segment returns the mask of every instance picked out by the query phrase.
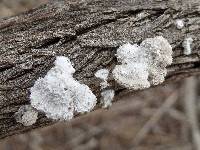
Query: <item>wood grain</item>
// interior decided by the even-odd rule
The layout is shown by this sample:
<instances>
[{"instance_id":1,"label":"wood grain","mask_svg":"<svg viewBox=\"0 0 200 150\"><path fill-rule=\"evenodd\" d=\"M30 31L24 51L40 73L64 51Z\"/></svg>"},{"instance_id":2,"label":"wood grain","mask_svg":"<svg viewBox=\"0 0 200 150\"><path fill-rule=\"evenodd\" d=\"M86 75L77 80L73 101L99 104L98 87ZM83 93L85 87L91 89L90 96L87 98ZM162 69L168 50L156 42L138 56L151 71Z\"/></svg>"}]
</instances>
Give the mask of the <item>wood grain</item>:
<instances>
[{"instance_id":1,"label":"wood grain","mask_svg":"<svg viewBox=\"0 0 200 150\"><path fill-rule=\"evenodd\" d=\"M16 16L11 17L0 20L0 138L2 138L36 128L49 125L55 122L46 118L44 114L40 113L37 123L30 127L26 127L16 122L13 116L20 106L26 104L30 103L29 94L30 88L39 77L43 77L50 69L53 65L56 56L68 56L73 63L76 70L74 77L81 82L88 85L99 99L100 91L100 82L94 77L94 73L99 69L104 68L113 69L117 62L115 57L116 49L121 45L128 42L133 43L138 43L147 38L161 35L169 41L173 48L173 64L168 67L168 73L165 84L168 82L173 82L187 76L200 74L200 2L194 0L189 2L185 0L122 0L87 0L83 1L75 0L57 0ZM191 55L185 56L183 53L182 42L186 36L191 36L194 40L192 47L193 51ZM117 84L113 80L111 75L108 80L111 86L116 92L116 96L128 91ZM176 19L183 19L185 23L185 27L181 30L177 29L175 23Z\"/></svg>"}]
</instances>

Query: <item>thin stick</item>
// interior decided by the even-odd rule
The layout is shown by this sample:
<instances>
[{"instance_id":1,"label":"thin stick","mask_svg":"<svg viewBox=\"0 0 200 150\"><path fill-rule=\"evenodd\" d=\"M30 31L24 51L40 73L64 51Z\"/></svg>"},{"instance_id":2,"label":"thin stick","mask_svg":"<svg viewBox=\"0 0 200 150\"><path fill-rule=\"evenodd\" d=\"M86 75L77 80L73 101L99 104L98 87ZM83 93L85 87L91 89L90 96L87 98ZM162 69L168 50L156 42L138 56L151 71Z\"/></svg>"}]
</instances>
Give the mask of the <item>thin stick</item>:
<instances>
[{"instance_id":1,"label":"thin stick","mask_svg":"<svg viewBox=\"0 0 200 150\"><path fill-rule=\"evenodd\" d=\"M185 112L187 116L187 118L190 124L192 133L193 140L193 144L194 144L196 150L200 150L200 134L198 122L197 110L196 106L197 106L196 102L197 98L196 91L197 86L196 81L194 77L190 77L192 78L185 79L184 86L184 90L183 88L184 94L183 99L185 108Z\"/></svg>"},{"instance_id":2,"label":"thin stick","mask_svg":"<svg viewBox=\"0 0 200 150\"><path fill-rule=\"evenodd\" d=\"M137 134L135 137L134 141L134 145L136 145L140 144L142 140L143 140L154 125L158 122L165 112L169 110L176 101L178 99L178 95L177 92L173 92L165 101L162 105L152 116Z\"/></svg>"}]
</instances>

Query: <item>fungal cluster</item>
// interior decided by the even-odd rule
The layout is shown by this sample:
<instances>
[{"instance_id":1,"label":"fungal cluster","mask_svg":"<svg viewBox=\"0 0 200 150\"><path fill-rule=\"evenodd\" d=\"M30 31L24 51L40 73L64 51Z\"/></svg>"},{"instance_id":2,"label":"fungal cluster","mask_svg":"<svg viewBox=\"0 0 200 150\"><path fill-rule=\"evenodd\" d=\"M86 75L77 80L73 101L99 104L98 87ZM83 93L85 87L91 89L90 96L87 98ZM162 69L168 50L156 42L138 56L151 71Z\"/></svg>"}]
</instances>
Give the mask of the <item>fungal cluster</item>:
<instances>
[{"instance_id":1,"label":"fungal cluster","mask_svg":"<svg viewBox=\"0 0 200 150\"><path fill-rule=\"evenodd\" d=\"M100 83L101 89L102 90L101 93L101 103L103 108L107 108L111 106L112 104L112 103L115 93L113 89L106 89L109 85L108 81L107 83L109 72L109 70L107 69L101 69L99 70L95 73L95 76L103 81Z\"/></svg>"},{"instance_id":2,"label":"fungal cluster","mask_svg":"<svg viewBox=\"0 0 200 150\"><path fill-rule=\"evenodd\" d=\"M112 102L114 98L115 94L115 91L112 89L108 89L101 92L101 99L102 97L101 101L102 99L101 103L104 105L101 107L105 108L109 108L108 107L112 106Z\"/></svg>"},{"instance_id":3,"label":"fungal cluster","mask_svg":"<svg viewBox=\"0 0 200 150\"><path fill-rule=\"evenodd\" d=\"M183 55L190 55L192 52L191 43L192 45L193 41L192 37L185 37L184 42L183 40L182 46L184 49L183 53L185 54ZM175 26L179 29L182 29L185 25L183 20L181 19L177 19L175 24L177 25Z\"/></svg>"},{"instance_id":4,"label":"fungal cluster","mask_svg":"<svg viewBox=\"0 0 200 150\"><path fill-rule=\"evenodd\" d=\"M183 42L182 45L184 49L184 52L182 52L186 55L190 55L192 52L191 43L192 45L193 39L190 37L186 37Z\"/></svg>"},{"instance_id":5,"label":"fungal cluster","mask_svg":"<svg viewBox=\"0 0 200 150\"><path fill-rule=\"evenodd\" d=\"M32 125L37 121L38 117L38 113L34 108L29 105L24 105L22 106L21 106L17 112L16 112L14 116L16 121L24 125L25 126L30 126Z\"/></svg>"},{"instance_id":6,"label":"fungal cluster","mask_svg":"<svg viewBox=\"0 0 200 150\"><path fill-rule=\"evenodd\" d=\"M57 120L68 120L72 119L75 113L81 113L90 112L95 106L97 102L97 98L92 92L87 85L79 83L76 79L72 78L75 71L70 61L67 57L62 56L58 56L54 64L55 66L51 69L48 72L44 77L37 80L34 85L30 90L31 106L38 110L43 111L47 117ZM162 36L158 36L154 38L149 38L143 41L139 46L136 44L132 45L128 43L129 44L122 45L117 51L116 55L118 60L120 64L116 65L112 71L112 75L117 83L126 87L126 88L135 90L147 88L151 85L156 85L163 82L167 73L166 66L172 64L172 48L166 39L165 40ZM94 75L101 80L100 87L101 85L101 103L103 104L103 108L106 108L112 105L112 101L115 94L114 90L109 88L108 78L110 71L107 69L100 69ZM27 125L24 120L17 119L21 122L26 125ZM19 111L21 114L21 109Z\"/></svg>"},{"instance_id":7,"label":"fungal cluster","mask_svg":"<svg viewBox=\"0 0 200 150\"><path fill-rule=\"evenodd\" d=\"M120 64L115 66L115 67L112 72L114 78L117 82L119 84L129 89L138 90L138 89L142 89L150 87L150 85L157 85L163 82L167 73L167 71L166 67L172 63L172 48L171 46L166 39L161 36L158 36L154 38L148 38L141 43L140 46L136 44L132 45L130 43L122 45L117 51L116 55L118 60Z\"/></svg>"},{"instance_id":8,"label":"fungal cluster","mask_svg":"<svg viewBox=\"0 0 200 150\"><path fill-rule=\"evenodd\" d=\"M107 69L101 69L99 70L95 73L95 76L103 81L100 83L101 89L104 89L109 86L108 81L107 83L109 72L109 70Z\"/></svg>"},{"instance_id":9,"label":"fungal cluster","mask_svg":"<svg viewBox=\"0 0 200 150\"><path fill-rule=\"evenodd\" d=\"M178 29L182 29L184 26L184 21L181 19L177 19L176 22L176 26Z\"/></svg>"},{"instance_id":10,"label":"fungal cluster","mask_svg":"<svg viewBox=\"0 0 200 150\"><path fill-rule=\"evenodd\" d=\"M58 120L69 120L73 118L75 112L76 113L82 113L91 111L95 106L96 104L96 97L92 92L87 85L79 83L78 81L73 78L73 73L75 73L75 70L72 65L70 61L67 57L62 56L58 56L55 61L55 65L47 74L44 78L39 78L31 89L31 93L30 97L31 101L31 105L38 110L45 112L46 116L53 119Z\"/></svg>"}]
</instances>

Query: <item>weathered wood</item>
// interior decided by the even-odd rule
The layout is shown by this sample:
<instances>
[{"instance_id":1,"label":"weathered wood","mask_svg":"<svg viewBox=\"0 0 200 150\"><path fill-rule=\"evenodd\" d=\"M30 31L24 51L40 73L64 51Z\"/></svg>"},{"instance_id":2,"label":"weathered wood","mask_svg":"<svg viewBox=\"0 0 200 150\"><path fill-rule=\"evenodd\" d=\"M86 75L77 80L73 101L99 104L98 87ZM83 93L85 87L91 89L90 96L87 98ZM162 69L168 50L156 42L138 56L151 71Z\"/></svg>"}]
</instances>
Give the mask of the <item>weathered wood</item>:
<instances>
[{"instance_id":1,"label":"weathered wood","mask_svg":"<svg viewBox=\"0 0 200 150\"><path fill-rule=\"evenodd\" d=\"M40 113L37 123L30 127L26 127L16 122L13 116L20 106L26 104L30 104L29 93L30 88L38 78L44 76L53 65L56 56L61 55L69 57L74 64L76 72L74 77L81 82L88 85L96 95L100 94L99 81L94 77L94 73L99 69L104 67L112 69L117 63L115 55L116 50L120 45L128 42L135 43L139 43L146 38L161 35L167 39L173 47L173 63L168 69L167 81L174 81L186 76L200 74L200 4L199 0L195 1L191 1L181 0L177 1L171 0L122 0L92 0L78 1L72 0L60 1L56 1L42 6L20 15L4 19L0 21L0 138L2 138L18 133L42 126L50 125L53 121L46 118L44 114ZM186 36L192 36L194 40L192 47L193 51L191 55L187 56L183 55L182 42ZM126 90L115 83L110 76L109 82L115 90L118 95ZM181 30L177 29L174 23L176 19L183 19L185 22L185 27Z\"/></svg>"}]
</instances>

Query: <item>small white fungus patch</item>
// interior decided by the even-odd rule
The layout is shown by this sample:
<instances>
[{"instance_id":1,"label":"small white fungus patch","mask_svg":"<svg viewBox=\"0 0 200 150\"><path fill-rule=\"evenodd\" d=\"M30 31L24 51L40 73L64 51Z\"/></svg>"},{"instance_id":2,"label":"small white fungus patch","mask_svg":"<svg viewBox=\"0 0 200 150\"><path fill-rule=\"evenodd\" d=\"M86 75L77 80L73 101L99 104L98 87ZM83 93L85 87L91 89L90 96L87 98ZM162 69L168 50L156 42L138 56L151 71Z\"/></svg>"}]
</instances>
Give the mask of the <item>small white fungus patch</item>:
<instances>
[{"instance_id":1,"label":"small white fungus patch","mask_svg":"<svg viewBox=\"0 0 200 150\"><path fill-rule=\"evenodd\" d=\"M103 108L107 108L111 106L112 105L112 101L115 95L115 94L114 90L110 89L107 90L102 90L104 89L108 87L109 85L107 81L108 80L109 70L107 69L102 69L98 70L95 74L95 76L103 81L103 82L100 83L102 92L101 93L101 103Z\"/></svg>"},{"instance_id":2,"label":"small white fungus patch","mask_svg":"<svg viewBox=\"0 0 200 150\"><path fill-rule=\"evenodd\" d=\"M101 102L103 106L103 108L107 108L111 106L112 106L112 102L115 95L115 94L114 90L110 89L109 90L105 90L101 92L102 99Z\"/></svg>"},{"instance_id":3,"label":"small white fungus patch","mask_svg":"<svg viewBox=\"0 0 200 150\"><path fill-rule=\"evenodd\" d=\"M75 112L81 113L88 112L92 110L96 104L96 97L92 92L87 85L83 84L80 83L73 78L73 73L75 73L75 70L72 65L70 61L67 57L61 56L60 56L56 58L55 65L47 74L44 78L41 78L36 81L34 85L31 89L31 93L30 97L31 101L31 105L35 108L42 111L46 113L46 116L53 119L66 120L73 118Z\"/></svg>"},{"instance_id":4,"label":"small white fungus patch","mask_svg":"<svg viewBox=\"0 0 200 150\"><path fill-rule=\"evenodd\" d=\"M95 74L96 77L102 79L103 80L107 80L109 74L109 70L107 69L102 69L98 70Z\"/></svg>"},{"instance_id":5,"label":"small white fungus patch","mask_svg":"<svg viewBox=\"0 0 200 150\"><path fill-rule=\"evenodd\" d=\"M100 83L101 87L101 89L104 89L109 86L108 81L107 83L109 72L109 70L107 69L102 69L98 70L95 74L95 76L103 81L103 82Z\"/></svg>"},{"instance_id":6,"label":"small white fungus patch","mask_svg":"<svg viewBox=\"0 0 200 150\"><path fill-rule=\"evenodd\" d=\"M38 116L38 112L32 107L29 105L23 105L25 106L21 106L17 112L16 112L14 116L15 116L16 121L24 125L25 126L30 126L34 124L37 120Z\"/></svg>"},{"instance_id":7,"label":"small white fungus patch","mask_svg":"<svg viewBox=\"0 0 200 150\"><path fill-rule=\"evenodd\" d=\"M180 19L177 19L176 22L176 26L178 29L182 29L184 26L184 21Z\"/></svg>"},{"instance_id":8,"label":"small white fungus patch","mask_svg":"<svg viewBox=\"0 0 200 150\"><path fill-rule=\"evenodd\" d=\"M185 38L182 44L182 45L184 49L184 54L186 55L190 55L192 52L191 43L192 45L193 39L190 37L186 37L188 38Z\"/></svg>"},{"instance_id":9,"label":"small white fungus patch","mask_svg":"<svg viewBox=\"0 0 200 150\"><path fill-rule=\"evenodd\" d=\"M122 64L120 65L116 65L112 73L115 80L120 84L126 87L127 88L136 90L138 89L142 89L150 87L151 84L156 85L161 83L165 80L166 72L167 74L166 66L171 64L172 62L172 48L168 41L161 36L158 36L154 38L148 38L141 43L139 47L137 44L132 45L128 43L123 45L117 50L117 54L116 54L118 61Z\"/></svg>"}]
</instances>

